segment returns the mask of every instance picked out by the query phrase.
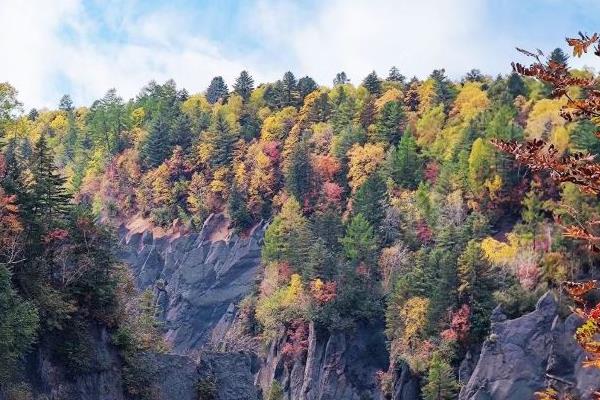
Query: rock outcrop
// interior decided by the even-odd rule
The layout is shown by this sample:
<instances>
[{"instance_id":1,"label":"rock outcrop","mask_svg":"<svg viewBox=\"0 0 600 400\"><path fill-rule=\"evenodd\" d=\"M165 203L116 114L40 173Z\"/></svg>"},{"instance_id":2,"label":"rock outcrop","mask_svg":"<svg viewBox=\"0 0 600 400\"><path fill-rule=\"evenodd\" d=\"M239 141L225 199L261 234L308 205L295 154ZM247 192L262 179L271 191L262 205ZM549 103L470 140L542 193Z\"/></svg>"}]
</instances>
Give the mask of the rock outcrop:
<instances>
[{"instance_id":1,"label":"rock outcrop","mask_svg":"<svg viewBox=\"0 0 600 400\"><path fill-rule=\"evenodd\" d=\"M199 352L194 357L181 355L148 353L140 355L137 362L144 365L149 379L151 390L157 400L199 400L198 384L204 380L209 380L214 383L214 392L215 400L259 400L258 392L254 384L254 376L257 367L255 357L244 353L229 353ZM93 362L89 371L71 376L62 365L53 362L44 345L38 346L27 361L27 373L24 380L28 385L34 399L45 400L125 400L129 399L125 392L125 387L122 377L122 364L119 354L111 344L109 336L105 329L95 329L90 349ZM0 400L4 400L2 393L0 393Z\"/></svg>"},{"instance_id":2,"label":"rock outcrop","mask_svg":"<svg viewBox=\"0 0 600 400\"><path fill-rule=\"evenodd\" d=\"M283 356L282 351L285 339L283 335L272 343L257 378L257 385L261 387L264 394L267 395L273 381L277 380L283 387L286 400L344 400L383 399L376 377L377 371L387 369L388 360L384 337L381 327L360 327L353 332L331 334L327 332L320 332L311 324L309 331L308 345L306 357L292 362ZM405 397L406 400L412 400L411 397Z\"/></svg>"},{"instance_id":3,"label":"rock outcrop","mask_svg":"<svg viewBox=\"0 0 600 400\"><path fill-rule=\"evenodd\" d=\"M221 322L226 324L230 321L236 305L251 289L258 279L261 253L261 245L264 234L265 224L256 225L244 238L232 233L227 228L228 222L222 214L209 216L200 232L156 237L151 230L132 231L123 226L119 229L121 244L120 259L132 267L140 289L151 288L158 292L158 299L166 329L166 338L171 343L173 352L180 354L203 347L210 339L212 330Z\"/></svg>"},{"instance_id":4,"label":"rock outcrop","mask_svg":"<svg viewBox=\"0 0 600 400\"><path fill-rule=\"evenodd\" d=\"M548 381L572 391L581 399L591 399L591 393L600 381L600 371L581 368L581 361L585 355L573 338L574 331L582 323L577 316L571 315L564 322L558 314L558 304L553 294L549 291L538 301L535 311L512 320L508 320L498 307L492 315L491 333L484 343L477 365L468 382L461 391L459 400L490 400L531 399L536 391L544 390Z\"/></svg>"}]
</instances>

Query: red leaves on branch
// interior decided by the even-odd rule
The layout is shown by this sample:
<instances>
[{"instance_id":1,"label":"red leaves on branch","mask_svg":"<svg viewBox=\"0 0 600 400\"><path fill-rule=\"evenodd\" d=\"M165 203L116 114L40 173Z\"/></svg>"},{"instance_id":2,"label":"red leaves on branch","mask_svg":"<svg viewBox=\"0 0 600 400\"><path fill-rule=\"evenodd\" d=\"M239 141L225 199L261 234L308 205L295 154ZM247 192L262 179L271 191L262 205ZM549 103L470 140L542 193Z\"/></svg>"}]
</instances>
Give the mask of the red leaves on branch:
<instances>
[{"instance_id":1,"label":"red leaves on branch","mask_svg":"<svg viewBox=\"0 0 600 400\"><path fill-rule=\"evenodd\" d=\"M447 329L441 332L441 335L444 340L451 341L455 340L459 342L465 342L468 338L469 333L470 329L470 318L471 312L470 308L467 304L463 304L460 309L456 311L451 313L451 319L450 328Z\"/></svg>"},{"instance_id":2,"label":"red leaves on branch","mask_svg":"<svg viewBox=\"0 0 600 400\"><path fill-rule=\"evenodd\" d=\"M287 329L287 340L282 349L282 355L288 362L301 357L305 354L308 348L308 342L309 332L308 325L305 321L298 319L292 321L290 325Z\"/></svg>"},{"instance_id":3,"label":"red leaves on branch","mask_svg":"<svg viewBox=\"0 0 600 400\"><path fill-rule=\"evenodd\" d=\"M334 281L326 281L324 282L318 279L311 282L310 287L311 292L312 296L318 303L323 304L333 301L337 295L337 283Z\"/></svg>"}]
</instances>

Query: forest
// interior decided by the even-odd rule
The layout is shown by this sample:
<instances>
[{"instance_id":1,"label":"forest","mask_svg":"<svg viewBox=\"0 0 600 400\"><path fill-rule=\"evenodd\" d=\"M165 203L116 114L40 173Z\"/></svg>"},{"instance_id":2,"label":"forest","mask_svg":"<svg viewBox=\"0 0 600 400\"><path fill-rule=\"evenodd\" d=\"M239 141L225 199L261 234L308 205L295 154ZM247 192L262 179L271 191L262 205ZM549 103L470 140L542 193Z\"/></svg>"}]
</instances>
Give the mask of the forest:
<instances>
[{"instance_id":1,"label":"forest","mask_svg":"<svg viewBox=\"0 0 600 400\"><path fill-rule=\"evenodd\" d=\"M75 375L85 372L94 361L87 357L92 325L106 326L123 360L123 379L131 398L152 398L136 355L145 351L168 352L152 291L137 291L131 272L115 258L116 226L136 218L164 230L198 231L211 214L226 214L230 230L242 237L258 224L268 223L263 240L261 281L240 303L235 323L239 336L257 341L257 352L285 331L284 357L292 360L306 356L310 324L329 332L349 332L364 324L384 324L390 367L377 373L382 393L391 394L395 368L405 364L421 379L423 400L456 399L462 383L456 370L468 351L479 348L490 332L490 317L497 304L512 319L533 310L538 299L549 290L560 291L564 281L580 281L597 276L598 255L589 251L583 234L564 235L564 226L594 220L600 211L597 193L580 191L578 179L557 180L555 174L514 157L506 143L540 140L551 145L554 157L600 154L600 141L594 119L565 118L564 107L590 90L574 84L598 78L590 69L568 69L573 80L558 96L551 81L540 74L517 69L509 74L492 77L473 69L456 81L448 78L444 69L436 69L425 79L403 77L400 65L381 76L374 71L354 82L342 71L327 86L288 71L276 82L258 83L244 70L230 87L217 75L203 92L191 94L173 81L147 83L135 98L124 100L114 88L90 105L75 105L68 94L60 98L56 109L24 110L13 85L0 82L0 244L0 389L16 398L28 398L22 379L22 360L42 343ZM571 58L558 47L543 62L565 72ZM283 399L275 382L268 399Z\"/></svg>"}]
</instances>

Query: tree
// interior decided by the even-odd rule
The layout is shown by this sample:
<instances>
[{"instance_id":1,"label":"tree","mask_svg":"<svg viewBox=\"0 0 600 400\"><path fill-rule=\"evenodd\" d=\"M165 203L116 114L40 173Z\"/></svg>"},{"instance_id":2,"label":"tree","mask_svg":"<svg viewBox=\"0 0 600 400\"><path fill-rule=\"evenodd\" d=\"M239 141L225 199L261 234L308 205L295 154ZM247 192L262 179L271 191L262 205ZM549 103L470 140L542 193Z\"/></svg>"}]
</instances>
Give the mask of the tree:
<instances>
[{"instance_id":1,"label":"tree","mask_svg":"<svg viewBox=\"0 0 600 400\"><path fill-rule=\"evenodd\" d=\"M460 299L470 306L471 312L470 318L471 332L471 336L476 342L483 339L487 334L489 326L489 318L494 305L492 293L497 287L491 266L485 257L478 242L471 240L459 258L458 263L458 269L459 283L458 292Z\"/></svg>"},{"instance_id":2,"label":"tree","mask_svg":"<svg viewBox=\"0 0 600 400\"><path fill-rule=\"evenodd\" d=\"M358 189L354 195L352 203L352 211L354 215L361 214L372 226L377 227L379 226L385 214L387 192L385 183L378 172L370 175L362 185Z\"/></svg>"},{"instance_id":3,"label":"tree","mask_svg":"<svg viewBox=\"0 0 600 400\"><path fill-rule=\"evenodd\" d=\"M286 188L305 206L311 188L313 171L311 166L308 140L302 138L294 147L288 157L288 160L284 175Z\"/></svg>"},{"instance_id":4,"label":"tree","mask_svg":"<svg viewBox=\"0 0 600 400\"><path fill-rule=\"evenodd\" d=\"M445 74L445 69L435 69L430 76L431 79L433 79L435 85L436 103L442 103L447 112L450 108L451 104L454 99L456 92L451 81L447 77Z\"/></svg>"},{"instance_id":5,"label":"tree","mask_svg":"<svg viewBox=\"0 0 600 400\"><path fill-rule=\"evenodd\" d=\"M563 50L562 49L557 47L551 53L549 59L552 61L562 65L567 66L568 60L569 60L569 56L565 54Z\"/></svg>"},{"instance_id":6,"label":"tree","mask_svg":"<svg viewBox=\"0 0 600 400\"><path fill-rule=\"evenodd\" d=\"M376 139L375 141L380 141L394 145L396 145L400 139L405 123L405 118L404 111L400 102L398 101L388 101L383 107L377 120L375 127Z\"/></svg>"},{"instance_id":7,"label":"tree","mask_svg":"<svg viewBox=\"0 0 600 400\"><path fill-rule=\"evenodd\" d=\"M402 137L397 147L392 147L388 152L384 166L384 170L387 175L392 178L395 183L403 187L414 190L422 179L423 171L422 161L418 153L416 141L408 130Z\"/></svg>"},{"instance_id":8,"label":"tree","mask_svg":"<svg viewBox=\"0 0 600 400\"><path fill-rule=\"evenodd\" d=\"M392 82L397 82L403 84L404 84L405 78L399 71L397 67L393 66L392 66L389 72L388 76L386 80Z\"/></svg>"},{"instance_id":9,"label":"tree","mask_svg":"<svg viewBox=\"0 0 600 400\"><path fill-rule=\"evenodd\" d=\"M424 400L448 400L455 399L459 389L459 386L453 375L452 367L444 360L437 351L432 357L427 378L427 383L423 388L423 394Z\"/></svg>"},{"instance_id":10,"label":"tree","mask_svg":"<svg viewBox=\"0 0 600 400\"><path fill-rule=\"evenodd\" d=\"M284 75L281 82L281 107L294 106L298 106L300 100L300 95L298 91L298 83L294 75L291 71L287 71Z\"/></svg>"},{"instance_id":11,"label":"tree","mask_svg":"<svg viewBox=\"0 0 600 400\"><path fill-rule=\"evenodd\" d=\"M140 157L147 168L154 168L161 164L166 159L170 156L172 147L170 135L170 128L166 120L159 116L153 123L140 151Z\"/></svg>"},{"instance_id":12,"label":"tree","mask_svg":"<svg viewBox=\"0 0 600 400\"><path fill-rule=\"evenodd\" d=\"M274 219L265 232L264 244L262 252L262 256L265 261L288 262L298 271L302 271L302 268L307 259L309 246L311 241L310 236L311 236L307 220L302 214L299 202L291 196L284 204L280 212Z\"/></svg>"},{"instance_id":13,"label":"tree","mask_svg":"<svg viewBox=\"0 0 600 400\"><path fill-rule=\"evenodd\" d=\"M219 101L219 100L223 101L227 99L228 93L228 89L226 84L221 76L217 76L212 79L208 88L206 92L206 98L209 103L213 104Z\"/></svg>"},{"instance_id":14,"label":"tree","mask_svg":"<svg viewBox=\"0 0 600 400\"><path fill-rule=\"evenodd\" d=\"M351 220L347 227L345 236L340 240L346 257L351 261L356 264L364 262L373 267L375 259L377 244L373 230L373 228L362 214L356 214Z\"/></svg>"},{"instance_id":15,"label":"tree","mask_svg":"<svg viewBox=\"0 0 600 400\"><path fill-rule=\"evenodd\" d=\"M57 219L63 219L69 207L70 196L66 192L64 185L66 180L57 170L45 134L42 134L35 144L33 151L31 166L31 173L30 192L27 196L29 200L24 206L24 210L25 214L31 217L37 223L50 224Z\"/></svg>"},{"instance_id":16,"label":"tree","mask_svg":"<svg viewBox=\"0 0 600 400\"><path fill-rule=\"evenodd\" d=\"M524 96L527 94L527 90L525 84L523 80L519 74L513 72L510 75L507 82L507 88L510 95L514 98L520 95Z\"/></svg>"},{"instance_id":17,"label":"tree","mask_svg":"<svg viewBox=\"0 0 600 400\"><path fill-rule=\"evenodd\" d=\"M23 300L16 292L11 285L11 275L6 266L0 263L0 359L3 361L0 364L0 387L4 387L13 376L17 367L17 363L25 353L29 350L36 339L36 335L39 325L39 317L37 309L32 302Z\"/></svg>"},{"instance_id":18,"label":"tree","mask_svg":"<svg viewBox=\"0 0 600 400\"><path fill-rule=\"evenodd\" d=\"M170 147L174 148L174 147L178 146L182 148L187 154L191 150L192 140L192 124L190 118L186 114L182 113L175 119L173 126L171 130Z\"/></svg>"},{"instance_id":19,"label":"tree","mask_svg":"<svg viewBox=\"0 0 600 400\"><path fill-rule=\"evenodd\" d=\"M233 86L235 93L239 94L244 100L248 100L251 94L254 89L254 81L247 71L243 70L240 74L236 80Z\"/></svg>"},{"instance_id":20,"label":"tree","mask_svg":"<svg viewBox=\"0 0 600 400\"><path fill-rule=\"evenodd\" d=\"M466 82L484 82L485 78L479 69L472 69L465 75L464 80Z\"/></svg>"},{"instance_id":21,"label":"tree","mask_svg":"<svg viewBox=\"0 0 600 400\"><path fill-rule=\"evenodd\" d=\"M307 95L318 89L316 82L309 76L306 76L299 79L297 85L297 89L299 93L299 104L303 101Z\"/></svg>"},{"instance_id":22,"label":"tree","mask_svg":"<svg viewBox=\"0 0 600 400\"><path fill-rule=\"evenodd\" d=\"M64 94L66 95L63 95L59 102L59 110L63 111L68 113L73 111L74 109L73 102L71 98L68 94Z\"/></svg>"},{"instance_id":23,"label":"tree","mask_svg":"<svg viewBox=\"0 0 600 400\"><path fill-rule=\"evenodd\" d=\"M0 82L0 137L4 135L4 131L7 123L15 117L16 113L21 110L22 104L18 101L17 97L18 93L16 89L7 82Z\"/></svg>"},{"instance_id":24,"label":"tree","mask_svg":"<svg viewBox=\"0 0 600 400\"><path fill-rule=\"evenodd\" d=\"M343 70L342 72L337 73L334 79L333 80L333 86L342 85L343 85L350 82L350 79L348 79L346 74Z\"/></svg>"},{"instance_id":25,"label":"tree","mask_svg":"<svg viewBox=\"0 0 600 400\"><path fill-rule=\"evenodd\" d=\"M233 226L239 231L243 231L251 226L253 222L253 220L247 206L247 200L244 195L235 183L234 183L230 191L230 194L228 202L228 213L231 219Z\"/></svg>"},{"instance_id":26,"label":"tree","mask_svg":"<svg viewBox=\"0 0 600 400\"><path fill-rule=\"evenodd\" d=\"M381 94L381 81L377 75L375 71L373 71L367 75L363 81L362 84L368 91L371 95L377 96Z\"/></svg>"},{"instance_id":27,"label":"tree","mask_svg":"<svg viewBox=\"0 0 600 400\"><path fill-rule=\"evenodd\" d=\"M209 162L213 168L229 165L233 159L234 153L234 147L237 140L236 136L222 112L218 112L212 125L208 133L207 142L212 146L213 152Z\"/></svg>"}]
</instances>

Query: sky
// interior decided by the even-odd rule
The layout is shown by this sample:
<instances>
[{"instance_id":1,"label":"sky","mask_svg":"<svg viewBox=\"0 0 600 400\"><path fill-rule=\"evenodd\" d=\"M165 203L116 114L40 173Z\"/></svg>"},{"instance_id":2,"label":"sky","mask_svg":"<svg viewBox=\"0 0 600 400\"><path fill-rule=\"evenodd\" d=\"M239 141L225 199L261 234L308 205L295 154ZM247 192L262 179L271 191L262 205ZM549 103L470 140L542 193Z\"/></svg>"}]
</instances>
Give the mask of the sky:
<instances>
[{"instance_id":1,"label":"sky","mask_svg":"<svg viewBox=\"0 0 600 400\"><path fill-rule=\"evenodd\" d=\"M452 79L460 79L469 69L476 68L489 75L510 72L510 61L527 61L514 48L539 49L549 52L556 47L565 47L564 36L575 36L579 30L590 33L600 29L600 0L238 0L121 0L0 0L0 82L7 81L17 89L25 108L55 108L63 94L70 94L76 105L89 105L112 87L126 100L133 97L151 80L162 82L171 78L191 93L203 92L213 76L221 75L230 86L241 70L247 69L257 82L275 81L290 69L298 77L309 75L320 84L329 85L337 72L345 71L353 83L359 83L372 69L383 77L394 64L406 77L426 77L433 69L444 68ZM575 66L587 65L599 69L600 63L591 56L584 61L573 60Z\"/></svg>"}]
</instances>

